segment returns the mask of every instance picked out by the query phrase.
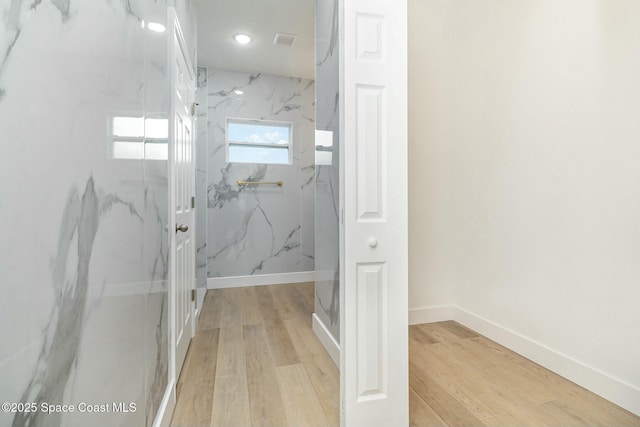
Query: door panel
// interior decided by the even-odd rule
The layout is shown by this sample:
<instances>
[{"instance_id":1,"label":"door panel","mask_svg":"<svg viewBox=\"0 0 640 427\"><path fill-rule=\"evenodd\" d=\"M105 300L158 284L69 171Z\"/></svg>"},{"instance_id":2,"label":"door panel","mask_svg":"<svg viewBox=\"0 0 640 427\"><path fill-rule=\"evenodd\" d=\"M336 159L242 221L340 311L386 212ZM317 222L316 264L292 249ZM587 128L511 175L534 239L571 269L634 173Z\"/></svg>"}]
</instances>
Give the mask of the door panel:
<instances>
[{"instance_id":1,"label":"door panel","mask_svg":"<svg viewBox=\"0 0 640 427\"><path fill-rule=\"evenodd\" d=\"M344 36L341 63L341 92L344 114L342 140L343 154L341 163L343 194L342 260L343 270L342 282L341 379L343 426L408 426L408 276L407 129L407 79L406 0L343 0L342 28Z\"/></svg>"},{"instance_id":2,"label":"door panel","mask_svg":"<svg viewBox=\"0 0 640 427\"><path fill-rule=\"evenodd\" d=\"M194 141L193 134L194 121L191 114L191 110L195 97L195 77L185 47L179 25L176 19L173 37L172 62L172 112L173 143L170 159L171 197L174 208L172 231L175 231L172 249L172 289L173 335L174 379L178 378L193 333L194 307L191 297L191 292L195 287L195 251L193 243L194 223L194 211L190 203L195 187Z\"/></svg>"}]
</instances>

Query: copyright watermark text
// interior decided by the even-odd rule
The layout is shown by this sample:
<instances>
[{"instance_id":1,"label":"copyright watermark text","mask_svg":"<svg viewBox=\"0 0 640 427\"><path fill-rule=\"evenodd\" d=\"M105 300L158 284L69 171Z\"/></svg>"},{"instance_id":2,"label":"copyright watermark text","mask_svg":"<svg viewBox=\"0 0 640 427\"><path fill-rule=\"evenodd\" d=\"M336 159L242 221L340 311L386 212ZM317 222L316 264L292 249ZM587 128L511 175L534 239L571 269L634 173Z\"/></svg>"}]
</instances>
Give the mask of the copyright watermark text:
<instances>
[{"instance_id":1,"label":"copyright watermark text","mask_svg":"<svg viewBox=\"0 0 640 427\"><path fill-rule=\"evenodd\" d=\"M80 402L76 404L50 404L46 402L35 403L31 402L4 402L1 406L2 412L9 413L32 413L39 412L47 414L56 413L123 413L136 412L136 403L130 402L116 402L102 403L98 404L94 403Z\"/></svg>"}]
</instances>

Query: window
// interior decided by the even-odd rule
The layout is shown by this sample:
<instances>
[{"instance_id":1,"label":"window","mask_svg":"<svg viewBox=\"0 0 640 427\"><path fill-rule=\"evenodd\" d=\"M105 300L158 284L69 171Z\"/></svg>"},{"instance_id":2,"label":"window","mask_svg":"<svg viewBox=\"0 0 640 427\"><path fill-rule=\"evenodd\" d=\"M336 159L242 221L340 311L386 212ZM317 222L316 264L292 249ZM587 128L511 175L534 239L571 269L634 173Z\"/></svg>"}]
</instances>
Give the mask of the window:
<instances>
[{"instance_id":1,"label":"window","mask_svg":"<svg viewBox=\"0 0 640 427\"><path fill-rule=\"evenodd\" d=\"M331 166L333 159L333 131L317 130L316 128L315 135L315 164L319 166Z\"/></svg>"},{"instance_id":2,"label":"window","mask_svg":"<svg viewBox=\"0 0 640 427\"><path fill-rule=\"evenodd\" d=\"M163 118L149 118L125 116L114 116L111 124L111 128L113 147L113 159L133 159L168 160L168 120Z\"/></svg>"},{"instance_id":3,"label":"window","mask_svg":"<svg viewBox=\"0 0 640 427\"><path fill-rule=\"evenodd\" d=\"M226 123L227 147L227 161L231 163L258 163L281 164L291 164L291 154L292 124L285 122L272 122L259 120L228 118Z\"/></svg>"}]
</instances>

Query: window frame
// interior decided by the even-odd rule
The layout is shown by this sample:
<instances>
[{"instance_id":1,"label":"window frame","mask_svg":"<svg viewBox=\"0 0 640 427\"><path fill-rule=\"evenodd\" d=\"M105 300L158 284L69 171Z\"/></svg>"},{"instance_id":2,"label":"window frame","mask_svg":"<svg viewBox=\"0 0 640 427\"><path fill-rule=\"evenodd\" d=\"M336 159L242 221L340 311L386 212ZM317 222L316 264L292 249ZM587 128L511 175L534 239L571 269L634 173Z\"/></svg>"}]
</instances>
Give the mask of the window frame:
<instances>
[{"instance_id":1,"label":"window frame","mask_svg":"<svg viewBox=\"0 0 640 427\"><path fill-rule=\"evenodd\" d=\"M114 160L149 160L168 161L168 121L166 114L158 113L150 113L140 116L138 113L126 112L121 114L115 114L111 116L108 125L110 137L110 147L109 145L110 158ZM124 136L115 134L114 120L117 118L132 119L140 120L142 124L142 135L134 136ZM147 120L163 120L167 122L167 137L155 137L147 136ZM141 156L129 157L123 157L116 154L116 143L125 143L140 144ZM160 157L150 157L147 152L150 145L159 146L165 146L167 152L166 159L164 154Z\"/></svg>"},{"instance_id":2,"label":"window frame","mask_svg":"<svg viewBox=\"0 0 640 427\"><path fill-rule=\"evenodd\" d=\"M252 164L264 164L285 166L289 165L293 165L293 151L294 131L292 122L284 121L279 121L237 117L225 117L225 163ZM229 123L252 125L273 126L282 128L287 127L289 130L289 140L287 144L269 143L256 143L240 141L234 141L229 138ZM230 160L230 147L233 146L244 146L260 148L268 147L277 148L281 148L286 147L288 151L288 159L287 163L276 163L270 162L266 163L240 162Z\"/></svg>"}]
</instances>

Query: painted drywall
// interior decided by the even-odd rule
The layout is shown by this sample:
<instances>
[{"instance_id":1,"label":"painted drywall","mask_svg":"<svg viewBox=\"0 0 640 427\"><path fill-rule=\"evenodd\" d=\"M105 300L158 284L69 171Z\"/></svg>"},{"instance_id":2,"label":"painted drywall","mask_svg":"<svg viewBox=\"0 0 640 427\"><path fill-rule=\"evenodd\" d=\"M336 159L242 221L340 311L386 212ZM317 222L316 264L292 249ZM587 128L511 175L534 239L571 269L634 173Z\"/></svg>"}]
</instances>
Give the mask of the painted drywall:
<instances>
[{"instance_id":1,"label":"painted drywall","mask_svg":"<svg viewBox=\"0 0 640 427\"><path fill-rule=\"evenodd\" d=\"M640 166L640 3L633 1L531 0L516 2L501 0L444 2L437 0L409 0L410 184L410 294L411 308L455 305L538 343L640 391L640 341L635 333L640 323Z\"/></svg>"},{"instance_id":2,"label":"painted drywall","mask_svg":"<svg viewBox=\"0 0 640 427\"><path fill-rule=\"evenodd\" d=\"M0 240L4 243L0 258L0 402L33 402L39 410L19 413L0 411L0 425L114 426L119 425L152 426L168 387L168 284L169 216L167 160L147 158L127 159L115 155L114 117L131 117L143 130L145 118L168 119L169 107L167 46L170 33L152 32L141 23L156 22L169 27L167 20L169 1L143 0L120 2L97 0L89 2L50 1L36 2L0 2L0 212ZM100 413L43 413L41 403L75 405L81 402L100 404L119 402L136 405L136 411ZM195 18L186 1L177 4L190 53L195 54ZM140 141L148 135L140 130Z\"/></svg>"}]
</instances>

